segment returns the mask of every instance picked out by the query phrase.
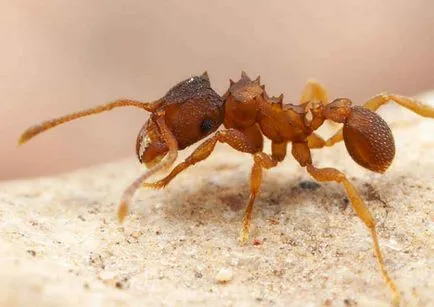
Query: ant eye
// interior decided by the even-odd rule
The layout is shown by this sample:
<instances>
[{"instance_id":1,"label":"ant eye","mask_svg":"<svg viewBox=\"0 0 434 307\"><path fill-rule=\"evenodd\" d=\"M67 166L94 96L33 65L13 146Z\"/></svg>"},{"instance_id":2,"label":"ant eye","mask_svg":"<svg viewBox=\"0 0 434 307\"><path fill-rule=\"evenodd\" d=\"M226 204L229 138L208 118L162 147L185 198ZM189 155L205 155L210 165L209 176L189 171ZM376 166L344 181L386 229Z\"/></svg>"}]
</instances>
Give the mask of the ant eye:
<instances>
[{"instance_id":1,"label":"ant eye","mask_svg":"<svg viewBox=\"0 0 434 307\"><path fill-rule=\"evenodd\" d=\"M206 134L207 134L211 131L213 130L213 121L210 119L206 119L202 122L201 127L201 131Z\"/></svg>"}]
</instances>

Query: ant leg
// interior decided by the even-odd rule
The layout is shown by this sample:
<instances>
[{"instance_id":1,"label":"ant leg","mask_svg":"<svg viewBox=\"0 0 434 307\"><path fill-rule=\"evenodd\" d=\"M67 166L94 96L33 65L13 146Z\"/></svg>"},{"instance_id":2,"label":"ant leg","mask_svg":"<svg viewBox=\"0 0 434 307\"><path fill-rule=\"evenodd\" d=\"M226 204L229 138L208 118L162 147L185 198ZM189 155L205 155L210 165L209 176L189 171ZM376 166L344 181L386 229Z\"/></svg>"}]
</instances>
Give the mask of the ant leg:
<instances>
[{"instance_id":1,"label":"ant leg","mask_svg":"<svg viewBox=\"0 0 434 307\"><path fill-rule=\"evenodd\" d=\"M175 138L165 122L164 116L164 112L160 112L155 120L161 132L162 137L169 150L168 154L164 160L151 168L137 179L125 190L120 203L118 207L117 215L120 222L122 223L128 213L129 204L136 191L143 183L146 180L151 176L160 171L169 168L175 161L177 157L178 150L178 146L176 138Z\"/></svg>"},{"instance_id":2,"label":"ant leg","mask_svg":"<svg viewBox=\"0 0 434 307\"><path fill-rule=\"evenodd\" d=\"M343 129L341 128L332 136L328 139L326 140L325 145L325 146L329 147L332 146L337 143L342 141L343 139Z\"/></svg>"},{"instance_id":3,"label":"ant leg","mask_svg":"<svg viewBox=\"0 0 434 307\"><path fill-rule=\"evenodd\" d=\"M327 92L325 88L319 83L313 80L309 80L302 92L300 103L306 103L306 110L308 110L312 102L320 102L324 105L328 104L329 100ZM323 116L318 114L314 114L310 125L313 130L315 130L323 124L324 120ZM341 140L332 141L331 139L327 142L318 140L321 138L318 136L311 137L316 139L315 143L315 147L310 148L321 148L325 146L331 146L340 141ZM328 124L336 127L336 122L327 121ZM318 119L316 117L319 115Z\"/></svg>"},{"instance_id":4,"label":"ant leg","mask_svg":"<svg viewBox=\"0 0 434 307\"><path fill-rule=\"evenodd\" d=\"M419 101L408 97L392 94L383 93L375 96L370 99L361 106L372 111L378 110L381 106L393 101L413 112L424 117L434 118L434 108ZM325 146L332 146L338 142L343 141L343 132L342 128L331 137L327 140Z\"/></svg>"},{"instance_id":5,"label":"ant leg","mask_svg":"<svg viewBox=\"0 0 434 307\"><path fill-rule=\"evenodd\" d=\"M180 163L165 177L158 181L150 183L143 183L144 187L159 189L164 188L168 184L180 173L189 167L194 165L199 162L206 159L212 152L217 142L226 143L236 150L247 153L253 154L258 151L255 149L263 145L253 145L251 141L240 131L232 128L224 130L218 131L210 138L205 141L195 149L191 155L185 159L185 161Z\"/></svg>"},{"instance_id":6,"label":"ant leg","mask_svg":"<svg viewBox=\"0 0 434 307\"><path fill-rule=\"evenodd\" d=\"M309 80L307 84L305 86L302 92L302 94L300 100L301 103L311 102L316 101L324 103L322 104L326 104L329 102L328 97L328 95L324 87L319 83L313 80Z\"/></svg>"},{"instance_id":7,"label":"ant leg","mask_svg":"<svg viewBox=\"0 0 434 307\"><path fill-rule=\"evenodd\" d=\"M310 135L307 139L309 144L309 147L313 149L317 149L325 147L330 147L342 141L343 141L343 130L341 127L336 133L326 140L322 139L321 137L314 133Z\"/></svg>"},{"instance_id":8,"label":"ant leg","mask_svg":"<svg viewBox=\"0 0 434 307\"><path fill-rule=\"evenodd\" d=\"M280 162L283 161L286 155L287 151L287 145L288 143L286 141L279 143L272 141L271 148L272 152L272 156L273 160Z\"/></svg>"},{"instance_id":9,"label":"ant leg","mask_svg":"<svg viewBox=\"0 0 434 307\"><path fill-rule=\"evenodd\" d=\"M404 107L409 110L421 116L425 117L434 118L434 107L432 107L412 98L407 97L394 94L383 93L373 97L366 102L362 106L365 108L375 111L388 102L393 101Z\"/></svg>"},{"instance_id":10,"label":"ant leg","mask_svg":"<svg viewBox=\"0 0 434 307\"><path fill-rule=\"evenodd\" d=\"M244 245L247 241L249 236L249 232L252 215L253 207L254 202L258 193L262 182L263 174L263 169L268 169L276 166L278 162L263 152L259 152L254 154L254 164L252 168L251 175L250 186L251 190L248 203L244 214L242 226L238 240L241 245Z\"/></svg>"},{"instance_id":11,"label":"ant leg","mask_svg":"<svg viewBox=\"0 0 434 307\"><path fill-rule=\"evenodd\" d=\"M307 140L309 148L313 149L317 149L322 148L325 146L326 142L323 138L315 133L313 133L307 137Z\"/></svg>"},{"instance_id":12,"label":"ant leg","mask_svg":"<svg viewBox=\"0 0 434 307\"><path fill-rule=\"evenodd\" d=\"M343 129L339 129L333 136L326 140L325 140L320 136L315 133L313 133L307 137L308 144L309 148L314 149L319 149L325 147L329 147L343 140Z\"/></svg>"},{"instance_id":13,"label":"ant leg","mask_svg":"<svg viewBox=\"0 0 434 307\"><path fill-rule=\"evenodd\" d=\"M142 183L143 186L153 188L162 188L164 187L181 172L191 166L207 158L212 152L217 142L226 143L235 149L242 152L253 154L254 162L251 174L251 191L248 204L245 210L241 232L240 233L239 241L242 245L247 241L252 214L254 201L259 191L259 188L262 182L262 170L263 168L267 169L276 166L278 163L265 153L257 152L258 147L262 148L262 144L252 144L250 139L240 131L231 128L226 130L218 131L210 138L203 143L183 162L177 165L165 178L153 183Z\"/></svg>"},{"instance_id":14,"label":"ant leg","mask_svg":"<svg viewBox=\"0 0 434 307\"><path fill-rule=\"evenodd\" d=\"M21 136L19 140L19 144L23 144L35 136L47 130L67 122L83 117L111 110L118 107L132 106L143 109L150 112L154 112L162 102L158 100L153 102L146 103L134 100L122 99L123 100L118 100L102 105L96 107L73 113L54 119L46 121L40 124L32 126L25 131Z\"/></svg>"},{"instance_id":15,"label":"ant leg","mask_svg":"<svg viewBox=\"0 0 434 307\"><path fill-rule=\"evenodd\" d=\"M316 180L321 182L326 181L334 181L343 185L350 200L353 208L356 213L370 231L373 242L375 255L378 261L382 275L392 292L393 298L393 304L399 307L400 295L394 282L389 275L385 266L382 254L380 250L374 219L355 187L346 177L343 173L336 169L332 168L315 168L312 164L308 164L306 168L310 175Z\"/></svg>"},{"instance_id":16,"label":"ant leg","mask_svg":"<svg viewBox=\"0 0 434 307\"><path fill-rule=\"evenodd\" d=\"M293 142L292 153L294 157L302 167L305 167L311 176L316 180L320 182L334 181L343 185L354 210L359 217L365 224L369 228L373 242L375 255L379 263L382 274L386 282L393 294L393 302L397 307L399 304L399 293L393 281L386 270L382 254L379 247L378 239L375 227L375 221L368 209L355 188L342 172L333 168L315 168L312 164L311 154L307 143L299 143Z\"/></svg>"}]
</instances>

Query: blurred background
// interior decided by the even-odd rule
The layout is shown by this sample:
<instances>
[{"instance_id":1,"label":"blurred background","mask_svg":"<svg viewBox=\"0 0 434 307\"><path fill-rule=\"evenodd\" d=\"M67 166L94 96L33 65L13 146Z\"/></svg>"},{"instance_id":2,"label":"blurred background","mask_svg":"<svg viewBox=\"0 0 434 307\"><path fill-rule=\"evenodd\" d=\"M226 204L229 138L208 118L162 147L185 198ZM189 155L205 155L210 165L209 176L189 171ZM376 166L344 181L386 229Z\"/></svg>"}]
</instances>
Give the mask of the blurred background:
<instances>
[{"instance_id":1,"label":"blurred background","mask_svg":"<svg viewBox=\"0 0 434 307\"><path fill-rule=\"evenodd\" d=\"M40 1L4 0L0 2L0 151L0 180L51 174L135 155L135 141L137 133L147 117L146 113L134 108L123 108L68 124L40 135L24 146L18 148L16 144L20 133L29 126L48 119L124 97L147 101L162 97L167 89L182 79L208 70L214 89L223 94L227 88L229 78L238 79L241 70L245 70L252 78L260 74L270 94L277 95L284 93L286 102L296 103L306 81L314 77L326 86L332 97L347 96L359 103L379 92L388 91L411 95L434 88L434 0L398 0L368 1L361 0L311 1L235 1L231 0L209 1L198 0L186 1L169 0L165 1L49 0Z\"/></svg>"}]
</instances>

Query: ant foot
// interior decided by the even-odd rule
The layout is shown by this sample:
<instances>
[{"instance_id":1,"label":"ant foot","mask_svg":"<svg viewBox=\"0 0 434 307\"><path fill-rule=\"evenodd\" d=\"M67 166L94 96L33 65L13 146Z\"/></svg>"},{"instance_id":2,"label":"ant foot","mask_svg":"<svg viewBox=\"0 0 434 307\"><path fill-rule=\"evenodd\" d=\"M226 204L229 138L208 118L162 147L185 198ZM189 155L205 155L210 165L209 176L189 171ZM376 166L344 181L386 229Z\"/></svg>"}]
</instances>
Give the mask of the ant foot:
<instances>
[{"instance_id":1,"label":"ant foot","mask_svg":"<svg viewBox=\"0 0 434 307\"><path fill-rule=\"evenodd\" d=\"M249 237L249 233L247 229L242 228L242 229L238 238L238 242L240 246L243 246L247 244Z\"/></svg>"}]
</instances>

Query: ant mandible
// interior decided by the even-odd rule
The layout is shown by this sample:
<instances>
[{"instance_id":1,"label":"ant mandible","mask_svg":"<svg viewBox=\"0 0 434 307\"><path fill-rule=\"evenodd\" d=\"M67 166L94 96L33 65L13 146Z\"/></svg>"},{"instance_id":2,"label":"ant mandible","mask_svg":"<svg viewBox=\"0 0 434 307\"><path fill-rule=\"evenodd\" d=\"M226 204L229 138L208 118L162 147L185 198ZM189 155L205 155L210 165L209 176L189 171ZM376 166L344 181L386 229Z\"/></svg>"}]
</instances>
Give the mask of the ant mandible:
<instances>
[{"instance_id":1,"label":"ant mandible","mask_svg":"<svg viewBox=\"0 0 434 307\"><path fill-rule=\"evenodd\" d=\"M352 106L351 99L339 98L330 102L325 89L319 84L312 81L307 84L301 96L300 104L282 104L283 96L269 98L259 78L252 80L243 72L238 82L230 81L230 87L222 97L211 88L209 78L206 72L200 76L192 77L179 83L169 90L164 97L152 102L143 102L124 99L41 123L28 129L22 135L18 143L24 143L40 133L59 125L82 117L107 111L118 107L131 106L143 109L151 113L150 117L138 134L136 145L136 151L139 161L148 167L147 171L136 180L125 190L118 209L118 218L122 222L127 215L130 202L135 192L140 186L158 189L163 188L182 171L210 156L217 142L226 143L236 150L253 155L253 164L250 180L250 195L244 215L239 241L243 245L248 239L253 206L262 181L263 169L269 169L275 166L286 157L288 143L292 143L292 154L297 161L315 179L321 182L332 181L343 184L353 209L369 230L373 241L374 252L385 280L392 292L394 305L399 305L400 296L396 286L386 269L378 241L374 219L354 186L341 171L334 168L318 168L312 164L311 150L333 145L343 140L351 157L361 166L375 172L382 173L390 166L395 154L394 140L390 129L385 121L374 112L383 105L392 101L422 116L434 118L434 108L423 104L413 99L393 94L378 94L361 106ZM178 151L199 141L212 133L215 133L200 145L181 163L175 166L168 175L159 181L147 183L147 179L159 171L167 169L176 161ZM326 141L314 132L327 120L343 124L342 128ZM263 153L263 142L264 136L271 140L271 155ZM223 124L225 129L216 131Z\"/></svg>"}]
</instances>

